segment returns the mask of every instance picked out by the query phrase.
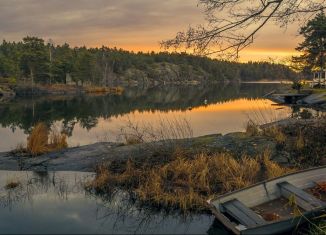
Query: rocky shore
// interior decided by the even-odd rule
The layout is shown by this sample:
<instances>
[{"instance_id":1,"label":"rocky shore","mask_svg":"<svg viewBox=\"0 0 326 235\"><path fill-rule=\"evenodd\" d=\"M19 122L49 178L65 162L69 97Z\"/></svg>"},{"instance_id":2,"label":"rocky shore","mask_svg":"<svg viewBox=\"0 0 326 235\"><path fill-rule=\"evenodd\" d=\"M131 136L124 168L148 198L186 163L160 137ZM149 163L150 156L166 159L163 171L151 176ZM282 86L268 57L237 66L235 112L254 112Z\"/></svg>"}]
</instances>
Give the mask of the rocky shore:
<instances>
[{"instance_id":1,"label":"rocky shore","mask_svg":"<svg viewBox=\"0 0 326 235\"><path fill-rule=\"evenodd\" d=\"M208 153L221 152L228 152L240 157L244 155L255 157L260 154L266 149L270 149L272 153L272 158L277 162L283 164L288 164L289 162L287 154L278 151L276 147L277 143L273 139L262 136L249 136L245 133L233 133L225 135L220 134L198 137L190 139L177 140L166 142L161 142L147 143L132 145L126 145L115 143L103 142L85 146L70 148L57 152L55 152L31 158L24 156L17 152L12 152L0 153L0 170L20 170L43 171L72 171L93 172L98 164L107 161L125 161L129 159L140 161L150 158L158 158L163 157L162 152L169 154L172 149L176 147L187 149L195 154L204 152Z\"/></svg>"}]
</instances>

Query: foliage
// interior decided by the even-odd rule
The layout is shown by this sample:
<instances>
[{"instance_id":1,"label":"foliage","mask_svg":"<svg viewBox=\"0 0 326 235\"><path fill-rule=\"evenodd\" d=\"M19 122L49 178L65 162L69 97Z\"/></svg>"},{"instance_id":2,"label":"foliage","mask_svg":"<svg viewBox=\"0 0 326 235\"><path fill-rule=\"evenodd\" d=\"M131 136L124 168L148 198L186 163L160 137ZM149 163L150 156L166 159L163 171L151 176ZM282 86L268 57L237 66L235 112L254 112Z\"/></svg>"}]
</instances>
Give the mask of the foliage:
<instances>
[{"instance_id":1,"label":"foliage","mask_svg":"<svg viewBox=\"0 0 326 235\"><path fill-rule=\"evenodd\" d=\"M313 70L321 70L325 68L325 61L326 39L326 17L323 11L322 13L317 14L315 18L311 19L307 24L307 25L301 28L300 33L304 38L304 41L295 49L303 53L300 57L293 57L293 60L300 70L307 73Z\"/></svg>"},{"instance_id":2,"label":"foliage","mask_svg":"<svg viewBox=\"0 0 326 235\"><path fill-rule=\"evenodd\" d=\"M145 53L141 52L137 53L125 51L121 49L104 47L98 48L94 48L78 47L72 48L67 44L59 45L45 44L43 39L32 37L26 37L20 42L11 42L3 41L0 45L0 77L8 78L9 77L17 79L17 81L44 83L62 83L89 84L103 86L117 82L126 82L133 80L141 83L145 83L149 81L166 82L183 82L197 80L215 81L232 80L259 80L264 79L277 80L294 79L297 75L284 65L265 62L258 62L238 63L186 54L187 53L170 53L166 52L154 53Z\"/></svg>"},{"instance_id":3,"label":"foliage","mask_svg":"<svg viewBox=\"0 0 326 235\"><path fill-rule=\"evenodd\" d=\"M299 93L300 91L301 90L303 86L301 82L299 81L294 81L292 85L292 88L298 91Z\"/></svg>"}]
</instances>

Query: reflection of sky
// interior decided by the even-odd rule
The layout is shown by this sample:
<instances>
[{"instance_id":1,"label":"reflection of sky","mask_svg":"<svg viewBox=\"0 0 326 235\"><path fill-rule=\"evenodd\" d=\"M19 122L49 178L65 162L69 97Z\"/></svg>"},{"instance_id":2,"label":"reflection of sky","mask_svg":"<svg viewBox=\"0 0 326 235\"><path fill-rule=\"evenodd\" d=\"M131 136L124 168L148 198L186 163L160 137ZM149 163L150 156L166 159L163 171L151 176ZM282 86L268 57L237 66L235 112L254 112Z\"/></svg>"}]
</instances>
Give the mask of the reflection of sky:
<instances>
[{"instance_id":1,"label":"reflection of sky","mask_svg":"<svg viewBox=\"0 0 326 235\"><path fill-rule=\"evenodd\" d=\"M55 178L55 182L65 179L68 186L67 192L67 197L59 197L57 190L58 184L55 188L52 183L53 176L50 172L50 183L45 185L40 184L37 190L30 194L28 199L15 202L11 207L3 207L2 201L8 192L4 190L4 186L8 180L19 179L23 186L23 192L27 181L32 178L38 178L31 173L21 172L12 172L0 171L0 233L12 233L16 234L33 233L44 234L42 233L81 234L108 234L117 233L122 234L138 232L139 233L154 233L158 234L167 233L171 234L176 233L187 233L202 234L206 232L212 224L213 218L209 216L194 216L183 221L182 217L177 215L163 217L160 213L150 212L149 217L135 208L134 206L127 205L126 201L119 197L110 202L102 203L104 202L94 196L86 195L84 191L72 190L75 186L75 181L79 182L87 174L83 173L75 173L57 172ZM141 227L140 222L145 222ZM148 219L146 223L143 219Z\"/></svg>"},{"instance_id":2,"label":"reflection of sky","mask_svg":"<svg viewBox=\"0 0 326 235\"><path fill-rule=\"evenodd\" d=\"M226 134L232 132L245 131L245 126L249 118L253 119L258 122L271 121L282 118L287 117L291 112L289 108L278 110L279 106L274 108L271 101L267 100L250 100L240 99L238 100L195 108L184 112L178 111L163 112L159 111L151 112L140 112L136 111L129 114L117 117L113 117L108 120L101 118L99 119L98 126L88 131L79 126L76 126L73 132L73 137L69 140L71 145L82 145L99 141L115 141L119 133L121 128L127 125L128 120L140 126L146 126L147 123L157 127L161 121L186 119L189 123L193 131L193 136L199 136L218 133Z\"/></svg>"},{"instance_id":3,"label":"reflection of sky","mask_svg":"<svg viewBox=\"0 0 326 235\"><path fill-rule=\"evenodd\" d=\"M288 107L279 110L280 106L272 106L273 102L266 100L255 100L239 99L237 100L205 106L203 106L186 111L173 111L165 112L159 111L133 112L126 115L112 117L109 119L99 118L97 126L88 131L77 124L74 129L73 134L68 140L69 146L74 146L90 144L100 141L116 141L122 127L126 126L129 119L135 124L142 126L149 124L153 126L158 126L161 121L172 121L176 119L186 119L189 123L193 131L193 136L199 136L218 133L226 134L232 132L244 131L247 122L249 118L260 123L274 121L288 116L291 111ZM26 137L20 129L13 133L7 129L0 128L0 151L5 151L14 148L18 143L26 142ZM55 125L59 127L62 124L58 121Z\"/></svg>"},{"instance_id":4,"label":"reflection of sky","mask_svg":"<svg viewBox=\"0 0 326 235\"><path fill-rule=\"evenodd\" d=\"M14 132L9 128L5 128L0 126L0 152L4 151L8 151L16 148L18 144L25 144L26 142L27 135L25 135L23 130L17 128Z\"/></svg>"}]
</instances>

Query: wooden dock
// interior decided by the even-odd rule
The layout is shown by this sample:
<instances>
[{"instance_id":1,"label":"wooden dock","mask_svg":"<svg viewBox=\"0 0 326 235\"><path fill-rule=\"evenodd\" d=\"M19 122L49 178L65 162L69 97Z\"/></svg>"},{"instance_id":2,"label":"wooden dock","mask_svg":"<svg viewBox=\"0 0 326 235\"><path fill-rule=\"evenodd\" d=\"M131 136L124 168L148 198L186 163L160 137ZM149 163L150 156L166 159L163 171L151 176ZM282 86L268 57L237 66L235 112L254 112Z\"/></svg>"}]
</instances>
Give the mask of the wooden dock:
<instances>
[{"instance_id":1,"label":"wooden dock","mask_svg":"<svg viewBox=\"0 0 326 235\"><path fill-rule=\"evenodd\" d=\"M288 93L286 94L273 94L273 96L281 97L284 101L284 103L291 104L296 104L297 102L298 101L303 99L308 96L310 95L308 94L300 94Z\"/></svg>"}]
</instances>

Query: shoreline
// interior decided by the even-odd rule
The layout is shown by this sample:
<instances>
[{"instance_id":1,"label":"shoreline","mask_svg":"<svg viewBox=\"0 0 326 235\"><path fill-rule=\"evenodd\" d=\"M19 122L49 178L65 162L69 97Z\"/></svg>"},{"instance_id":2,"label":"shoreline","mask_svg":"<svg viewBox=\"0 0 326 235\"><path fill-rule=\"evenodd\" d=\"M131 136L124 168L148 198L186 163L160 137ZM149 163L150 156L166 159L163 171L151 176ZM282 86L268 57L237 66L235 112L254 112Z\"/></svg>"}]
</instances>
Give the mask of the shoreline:
<instances>
[{"instance_id":1,"label":"shoreline","mask_svg":"<svg viewBox=\"0 0 326 235\"><path fill-rule=\"evenodd\" d=\"M283 165L292 165L288 154L291 154L279 149L277 140L263 135L252 135L245 132L235 132L223 135L221 134L215 134L184 139L159 141L129 145L121 143L105 142L99 142L88 145L76 147L71 147L55 152L49 153L34 157L30 157L20 152L0 152L0 170L13 170L21 171L25 170L38 171L69 171L94 172L97 166L104 162L136 160L141 161L158 156L160 151L166 151L166 154L171 154L177 147L188 151L193 155L204 153L226 152L239 157L244 156L256 157L268 149L271 151L271 159L277 163ZM257 128L264 129L278 127L301 126L314 125L318 123L318 119L301 120L290 118L280 121L263 125Z\"/></svg>"}]
</instances>

